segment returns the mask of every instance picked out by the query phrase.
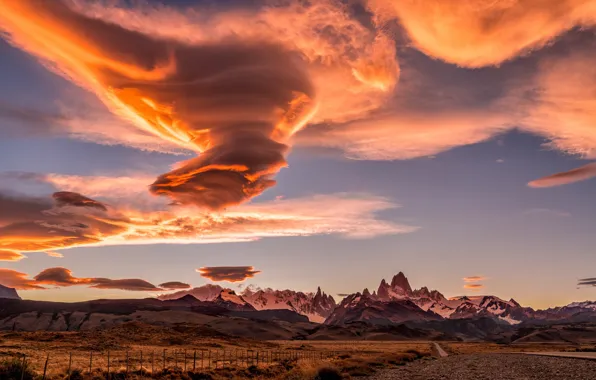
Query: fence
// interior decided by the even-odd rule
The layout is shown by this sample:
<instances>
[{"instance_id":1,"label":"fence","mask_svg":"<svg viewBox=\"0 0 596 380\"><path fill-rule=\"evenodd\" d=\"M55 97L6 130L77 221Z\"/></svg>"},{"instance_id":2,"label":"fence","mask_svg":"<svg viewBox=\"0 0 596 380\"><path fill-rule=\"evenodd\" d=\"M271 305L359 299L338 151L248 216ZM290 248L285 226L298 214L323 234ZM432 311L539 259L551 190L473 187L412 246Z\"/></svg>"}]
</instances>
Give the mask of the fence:
<instances>
[{"instance_id":1,"label":"fence","mask_svg":"<svg viewBox=\"0 0 596 380\"><path fill-rule=\"evenodd\" d=\"M317 362L335 356L333 352L329 351L299 350L294 349L278 350L244 349L223 350L211 349L179 350L164 349L159 351L121 351L52 353L36 355L28 354L5 353L3 359L16 360L25 364L44 379L55 375L66 374L69 380L72 373L101 373L107 380L119 373L119 378L134 375L142 377L166 371L196 372L229 368L247 368L253 366L268 366L278 364L288 360Z\"/></svg>"}]
</instances>

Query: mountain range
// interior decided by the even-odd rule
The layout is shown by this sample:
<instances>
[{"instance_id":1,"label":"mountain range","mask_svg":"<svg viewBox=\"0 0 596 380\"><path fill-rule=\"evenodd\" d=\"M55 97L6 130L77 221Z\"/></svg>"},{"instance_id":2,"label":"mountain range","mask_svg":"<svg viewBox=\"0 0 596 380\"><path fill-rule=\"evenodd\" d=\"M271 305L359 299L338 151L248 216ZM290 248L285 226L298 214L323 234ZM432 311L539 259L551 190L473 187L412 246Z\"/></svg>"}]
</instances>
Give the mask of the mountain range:
<instances>
[{"instance_id":1,"label":"mountain range","mask_svg":"<svg viewBox=\"0 0 596 380\"><path fill-rule=\"evenodd\" d=\"M305 316L312 322L321 323L330 315L337 305L333 297L322 292L319 286L316 293L304 292L289 290L274 290L269 288L265 289L258 288L251 286L246 287L240 294L236 294L233 290L224 288L218 285L208 284L188 290L184 290L169 294L165 294L158 297L161 300L170 300L179 298L187 295L191 295L201 301L213 301L221 303L220 299L222 294L228 301L236 304L235 311L239 308L246 310L289 310Z\"/></svg>"},{"instance_id":2,"label":"mountain range","mask_svg":"<svg viewBox=\"0 0 596 380\"><path fill-rule=\"evenodd\" d=\"M319 288L314 293L285 290L262 289L250 286L239 292L216 285L210 284L153 298L122 300L100 300L72 303L21 300L14 289L0 285L0 330L41 330L64 331L109 328L122 324L135 322L164 326L195 325L212 333L263 339L375 339L379 340L414 339L486 340L496 342L536 341L547 340L575 341L596 340L596 301L573 302L567 306L538 310L522 306L513 299L507 301L493 295L446 298L441 292L426 288L412 289L406 276L400 272L388 282L383 279L372 293L367 289L347 296L338 304Z\"/></svg>"},{"instance_id":3,"label":"mountain range","mask_svg":"<svg viewBox=\"0 0 596 380\"><path fill-rule=\"evenodd\" d=\"M451 298L447 298L437 290L429 290L426 286L419 289L412 289L407 278L403 273L399 272L388 284L383 278L377 290L371 293L368 289L346 296L327 318L324 323L328 325L344 325L356 322L363 322L375 325L388 325L410 321L427 321L483 318L491 318L500 323L511 325L517 325L523 322L544 323L555 321L570 321L575 322L596 321L596 302L589 301L583 302L576 302L563 307L559 307L542 310L535 310L529 307L523 307L513 299L507 301L493 295L479 296L466 296Z\"/></svg>"}]
</instances>

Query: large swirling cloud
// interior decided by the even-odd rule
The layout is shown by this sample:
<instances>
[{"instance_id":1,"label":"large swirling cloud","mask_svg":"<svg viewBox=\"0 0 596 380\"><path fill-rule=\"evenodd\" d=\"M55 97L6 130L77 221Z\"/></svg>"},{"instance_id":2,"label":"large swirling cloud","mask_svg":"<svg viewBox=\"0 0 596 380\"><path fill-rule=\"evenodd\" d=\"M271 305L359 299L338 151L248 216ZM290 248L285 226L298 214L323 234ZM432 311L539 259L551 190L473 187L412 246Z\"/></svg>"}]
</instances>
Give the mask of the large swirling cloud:
<instances>
[{"instance_id":1,"label":"large swirling cloud","mask_svg":"<svg viewBox=\"0 0 596 380\"><path fill-rule=\"evenodd\" d=\"M129 121L138 128L158 136L168 143L199 153L197 157L183 162L175 169L158 177L149 188L152 193L169 197L174 204L190 204L214 210L237 204L258 195L276 183L272 177L285 165L291 137L311 119L329 120L355 117L377 106L397 81L398 69L392 44L382 35L352 20L346 7L338 1L326 0L316 5L301 4L262 7L254 15L263 23L239 24L239 17L248 15L236 12L196 13L194 21L169 8L147 9L140 15L125 7L111 7L75 2L27 0L0 4L0 24L12 44L38 57L46 66L96 95L115 114ZM328 84L342 80L341 87ZM189 29L180 29L180 21ZM142 17L151 14L151 21Z\"/></svg>"}]
</instances>

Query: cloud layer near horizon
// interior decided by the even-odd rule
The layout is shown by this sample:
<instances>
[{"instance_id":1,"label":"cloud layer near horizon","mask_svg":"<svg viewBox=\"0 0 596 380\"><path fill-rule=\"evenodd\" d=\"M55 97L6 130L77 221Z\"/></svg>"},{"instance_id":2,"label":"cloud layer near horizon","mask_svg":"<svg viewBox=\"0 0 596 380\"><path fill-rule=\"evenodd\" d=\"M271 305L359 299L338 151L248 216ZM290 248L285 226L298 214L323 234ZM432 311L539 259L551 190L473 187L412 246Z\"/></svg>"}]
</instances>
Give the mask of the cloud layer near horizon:
<instances>
[{"instance_id":1,"label":"cloud layer near horizon","mask_svg":"<svg viewBox=\"0 0 596 380\"><path fill-rule=\"evenodd\" d=\"M233 282L242 282L249 278L251 278L262 272L256 269L252 266L219 266L217 267L203 267L196 269L196 272L200 273L201 276L216 282L222 281Z\"/></svg>"},{"instance_id":2,"label":"cloud layer near horizon","mask_svg":"<svg viewBox=\"0 0 596 380\"><path fill-rule=\"evenodd\" d=\"M48 251L81 246L168 243L186 244L251 241L266 237L335 234L351 238L367 238L381 235L413 232L418 228L377 219L374 213L398 206L384 198L361 194L333 194L249 204L221 213L204 213L192 208L172 208L167 211L145 211L132 208L116 208L76 193L59 192L54 194L53 199L12 196L0 193L0 209L4 210L0 217L0 259L11 260L21 259L20 252Z\"/></svg>"},{"instance_id":3,"label":"cloud layer near horizon","mask_svg":"<svg viewBox=\"0 0 596 380\"><path fill-rule=\"evenodd\" d=\"M40 290L47 289L47 286L60 287L67 287L84 285L92 288L103 289L112 289L130 291L160 291L176 289L183 289L179 286L186 285L179 282L172 282L163 284L168 286L158 287L142 279L120 279L98 278L80 278L73 276L71 270L62 267L46 268L30 280L27 274L10 269L4 268L0 268L0 284L14 288L18 290Z\"/></svg>"}]
</instances>

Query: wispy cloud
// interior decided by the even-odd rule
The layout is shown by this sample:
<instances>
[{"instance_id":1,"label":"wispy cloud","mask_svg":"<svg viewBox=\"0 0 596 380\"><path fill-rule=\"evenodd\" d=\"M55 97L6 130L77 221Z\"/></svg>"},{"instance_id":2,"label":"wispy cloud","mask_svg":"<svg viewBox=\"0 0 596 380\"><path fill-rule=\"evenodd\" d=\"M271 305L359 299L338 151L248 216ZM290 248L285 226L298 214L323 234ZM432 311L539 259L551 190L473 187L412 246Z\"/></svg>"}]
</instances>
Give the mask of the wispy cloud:
<instances>
[{"instance_id":1,"label":"wispy cloud","mask_svg":"<svg viewBox=\"0 0 596 380\"><path fill-rule=\"evenodd\" d=\"M15 251L9 250L0 249L0 261L17 261L21 260L26 257L20 253Z\"/></svg>"},{"instance_id":2,"label":"wispy cloud","mask_svg":"<svg viewBox=\"0 0 596 380\"><path fill-rule=\"evenodd\" d=\"M465 284L464 287L465 289L474 290L472 291L477 291L483 288L485 286L482 284Z\"/></svg>"},{"instance_id":3,"label":"wispy cloud","mask_svg":"<svg viewBox=\"0 0 596 380\"><path fill-rule=\"evenodd\" d=\"M573 183L587 180L596 177L596 163L591 163L584 166L564 172L562 172L551 175L529 182L528 186L536 188L541 188L559 186Z\"/></svg>"},{"instance_id":4,"label":"wispy cloud","mask_svg":"<svg viewBox=\"0 0 596 380\"><path fill-rule=\"evenodd\" d=\"M219 266L217 267L203 267L196 269L196 272L200 273L200 275L213 281L241 282L262 272L256 269L252 266Z\"/></svg>"},{"instance_id":5,"label":"wispy cloud","mask_svg":"<svg viewBox=\"0 0 596 380\"><path fill-rule=\"evenodd\" d=\"M0 268L0 284L20 290L34 290L43 289L45 288L37 284L35 280L29 279L27 274L15 270L4 268Z\"/></svg>"},{"instance_id":6,"label":"wispy cloud","mask_svg":"<svg viewBox=\"0 0 596 380\"><path fill-rule=\"evenodd\" d=\"M584 286L596 286L596 278L586 278L582 279L579 279L578 282L577 286L579 287Z\"/></svg>"},{"instance_id":7,"label":"wispy cloud","mask_svg":"<svg viewBox=\"0 0 596 380\"><path fill-rule=\"evenodd\" d=\"M172 290L187 289L191 288L191 285L186 283L179 282L173 281L175 282L168 282L157 285L161 288L168 290Z\"/></svg>"},{"instance_id":8,"label":"wispy cloud","mask_svg":"<svg viewBox=\"0 0 596 380\"><path fill-rule=\"evenodd\" d=\"M482 276L468 276L470 277L465 277L464 276L463 281L467 283L472 282L476 282L486 280L486 277Z\"/></svg>"},{"instance_id":9,"label":"wispy cloud","mask_svg":"<svg viewBox=\"0 0 596 380\"><path fill-rule=\"evenodd\" d=\"M55 250L81 246L166 243L182 244L251 241L267 237L296 236L335 234L351 238L368 238L382 235L414 232L417 228L378 219L375 214L380 211L397 207L397 205L384 198L361 194L343 194L323 195L250 204L215 214L204 213L192 208L176 207L166 211L145 211L128 208L116 208L76 193L59 192L54 194L52 199L5 195L0 193L0 209L4 210L0 217L0 249L8 252L5 257L20 258L12 252L27 252Z\"/></svg>"}]
</instances>

